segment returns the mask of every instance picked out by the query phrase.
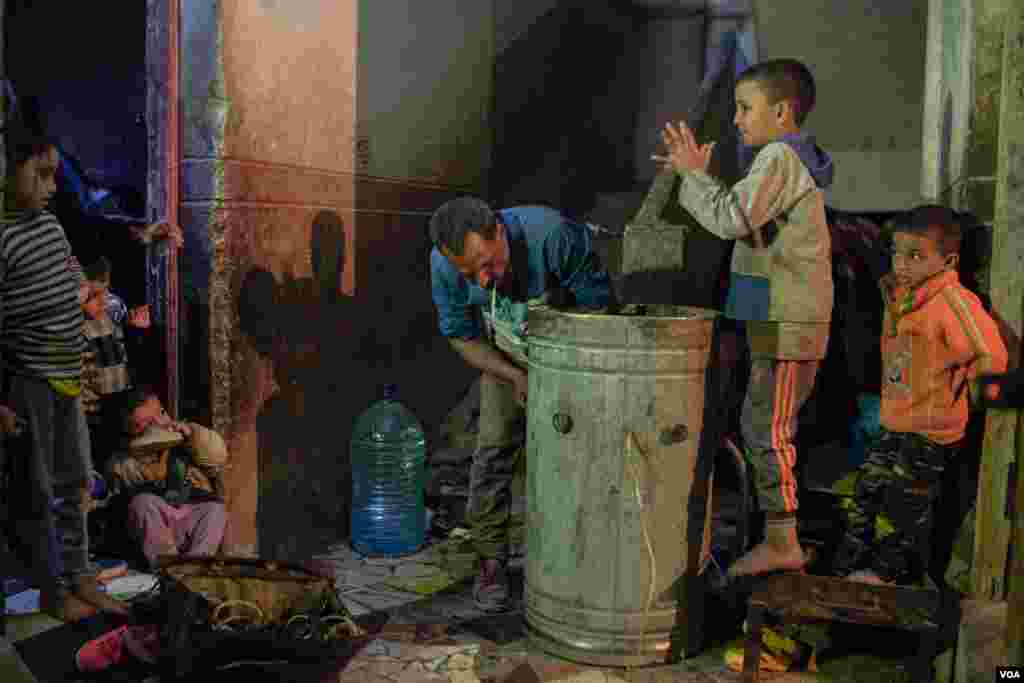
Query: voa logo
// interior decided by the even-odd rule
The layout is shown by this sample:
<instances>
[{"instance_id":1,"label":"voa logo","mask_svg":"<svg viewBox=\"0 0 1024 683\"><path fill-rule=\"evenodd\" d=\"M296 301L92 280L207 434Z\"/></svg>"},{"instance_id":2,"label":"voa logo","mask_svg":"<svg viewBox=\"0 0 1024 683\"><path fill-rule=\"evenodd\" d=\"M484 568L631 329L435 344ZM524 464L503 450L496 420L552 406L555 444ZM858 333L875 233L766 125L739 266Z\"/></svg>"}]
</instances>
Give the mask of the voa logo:
<instances>
[{"instance_id":1,"label":"voa logo","mask_svg":"<svg viewBox=\"0 0 1024 683\"><path fill-rule=\"evenodd\" d=\"M1007 669L1001 668L997 670L998 675L997 680L1023 680L1021 672L1019 669Z\"/></svg>"}]
</instances>

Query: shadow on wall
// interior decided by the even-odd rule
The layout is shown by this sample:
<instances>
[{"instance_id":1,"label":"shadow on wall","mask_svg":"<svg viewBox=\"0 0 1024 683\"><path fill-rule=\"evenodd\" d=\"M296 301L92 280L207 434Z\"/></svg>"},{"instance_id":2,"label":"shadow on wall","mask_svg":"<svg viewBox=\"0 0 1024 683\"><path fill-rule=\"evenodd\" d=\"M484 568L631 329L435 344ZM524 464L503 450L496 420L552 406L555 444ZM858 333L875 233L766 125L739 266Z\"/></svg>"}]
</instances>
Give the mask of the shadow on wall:
<instances>
[{"instance_id":1,"label":"shadow on wall","mask_svg":"<svg viewBox=\"0 0 1024 683\"><path fill-rule=\"evenodd\" d=\"M432 434L474 375L439 334L430 292L429 255L432 245L425 229L416 231L399 215L389 235L385 225L376 239L356 243L356 262L374 264L360 278L359 289L370 294L354 297L342 293L345 257L345 226L334 211L320 211L313 219L310 248L313 277L286 277L281 281L264 268L253 268L243 275L237 304L241 331L259 355L271 364L274 376L273 394L262 406L256 419L259 477L257 520L260 556L285 558L310 555L349 536L351 476L349 453L350 428L359 414L380 397L384 384L398 382L401 399Z\"/></svg>"},{"instance_id":2,"label":"shadow on wall","mask_svg":"<svg viewBox=\"0 0 1024 683\"><path fill-rule=\"evenodd\" d=\"M348 532L350 482L346 439L335 425L346 417L337 393L345 387L345 365L359 358L359 340L351 333L359 314L357 302L340 291L345 259L345 229L339 216L333 211L320 211L314 218L311 237L312 278L286 278L279 284L269 271L255 267L244 276L238 302L241 329L261 356L271 361L276 386L274 394L265 402L257 419L260 488L257 516L261 556L282 558L307 555Z\"/></svg>"},{"instance_id":3,"label":"shadow on wall","mask_svg":"<svg viewBox=\"0 0 1024 683\"><path fill-rule=\"evenodd\" d=\"M400 400L414 412L430 433L441 423L478 372L469 367L440 333L431 291L430 256L433 245L428 234L429 213L415 215L398 215L381 218L377 224L362 224L362 238L356 240L355 263L371 265L361 269L358 276L360 339L357 352L361 354L367 403L377 399L385 384L397 383Z\"/></svg>"}]
</instances>

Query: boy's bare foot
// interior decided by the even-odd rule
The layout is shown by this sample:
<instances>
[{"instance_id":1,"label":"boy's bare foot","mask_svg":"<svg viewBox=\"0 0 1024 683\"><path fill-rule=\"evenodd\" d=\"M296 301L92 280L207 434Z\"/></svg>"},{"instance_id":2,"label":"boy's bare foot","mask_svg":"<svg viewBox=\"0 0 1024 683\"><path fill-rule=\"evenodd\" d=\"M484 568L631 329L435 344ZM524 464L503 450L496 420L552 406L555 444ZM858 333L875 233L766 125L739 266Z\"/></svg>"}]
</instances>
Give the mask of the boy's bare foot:
<instances>
[{"instance_id":1,"label":"boy's bare foot","mask_svg":"<svg viewBox=\"0 0 1024 683\"><path fill-rule=\"evenodd\" d=\"M886 581L880 577L874 572L870 570L861 570L852 573L845 578L850 581L874 585L894 585L893 582Z\"/></svg>"},{"instance_id":2,"label":"boy's bare foot","mask_svg":"<svg viewBox=\"0 0 1024 683\"><path fill-rule=\"evenodd\" d=\"M86 602L103 611L122 616L130 616L132 610L128 604L113 598L102 591L95 576L85 575L76 578L72 594L75 597Z\"/></svg>"},{"instance_id":3,"label":"boy's bare foot","mask_svg":"<svg viewBox=\"0 0 1024 683\"><path fill-rule=\"evenodd\" d=\"M734 563L729 570L729 576L757 575L775 571L794 571L802 569L806 563L805 555L799 544L785 547L781 547L763 542L756 546Z\"/></svg>"}]
</instances>

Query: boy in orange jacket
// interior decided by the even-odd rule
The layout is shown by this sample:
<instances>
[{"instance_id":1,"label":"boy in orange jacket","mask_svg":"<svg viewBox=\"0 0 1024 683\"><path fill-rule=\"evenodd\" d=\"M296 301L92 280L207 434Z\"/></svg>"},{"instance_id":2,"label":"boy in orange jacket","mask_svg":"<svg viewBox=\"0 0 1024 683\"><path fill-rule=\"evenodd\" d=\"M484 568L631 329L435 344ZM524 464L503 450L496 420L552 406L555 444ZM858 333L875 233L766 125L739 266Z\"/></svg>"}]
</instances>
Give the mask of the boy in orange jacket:
<instances>
[{"instance_id":1,"label":"boy in orange jacket","mask_svg":"<svg viewBox=\"0 0 1024 683\"><path fill-rule=\"evenodd\" d=\"M953 211L941 206L920 206L899 219L893 225L892 272L881 280L886 309L881 344L883 367L881 406L882 432L859 471L854 497L846 503L847 528L833 567L837 575L868 583L914 583L922 578L926 570L934 504L945 465L956 456L963 440L979 375L1006 371L1007 353L996 324L975 295L961 285L957 273L961 235L959 222Z\"/></svg>"}]
</instances>

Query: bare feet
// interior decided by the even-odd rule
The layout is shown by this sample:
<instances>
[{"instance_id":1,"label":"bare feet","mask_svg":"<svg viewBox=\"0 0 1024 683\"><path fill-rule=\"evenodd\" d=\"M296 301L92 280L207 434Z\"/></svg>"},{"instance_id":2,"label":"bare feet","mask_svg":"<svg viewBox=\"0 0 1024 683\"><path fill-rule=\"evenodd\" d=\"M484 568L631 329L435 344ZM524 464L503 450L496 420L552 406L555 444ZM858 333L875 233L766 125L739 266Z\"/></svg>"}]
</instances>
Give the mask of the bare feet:
<instances>
[{"instance_id":1,"label":"bare feet","mask_svg":"<svg viewBox=\"0 0 1024 683\"><path fill-rule=\"evenodd\" d=\"M101 590L95 576L77 576L72 595L77 598L103 611L122 616L130 616L131 610L129 605L111 597Z\"/></svg>"},{"instance_id":2,"label":"bare feet","mask_svg":"<svg viewBox=\"0 0 1024 683\"><path fill-rule=\"evenodd\" d=\"M846 577L847 580L855 582L876 585L895 585L894 582L885 581L874 572L870 570L861 570L852 573Z\"/></svg>"},{"instance_id":3,"label":"bare feet","mask_svg":"<svg viewBox=\"0 0 1024 683\"><path fill-rule=\"evenodd\" d=\"M799 544L782 547L763 542L756 546L732 565L729 570L729 576L757 575L775 571L794 571L802 569L806 563L805 555Z\"/></svg>"}]
</instances>

